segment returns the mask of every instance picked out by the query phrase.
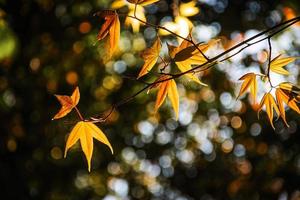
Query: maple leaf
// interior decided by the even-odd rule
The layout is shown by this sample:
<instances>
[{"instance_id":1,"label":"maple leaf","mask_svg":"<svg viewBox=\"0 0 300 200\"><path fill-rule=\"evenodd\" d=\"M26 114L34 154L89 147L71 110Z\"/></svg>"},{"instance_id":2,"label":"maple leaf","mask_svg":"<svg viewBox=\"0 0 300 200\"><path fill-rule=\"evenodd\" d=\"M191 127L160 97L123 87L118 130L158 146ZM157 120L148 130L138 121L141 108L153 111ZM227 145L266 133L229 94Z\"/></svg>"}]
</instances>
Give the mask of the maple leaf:
<instances>
[{"instance_id":1,"label":"maple leaf","mask_svg":"<svg viewBox=\"0 0 300 200\"><path fill-rule=\"evenodd\" d=\"M270 64L270 70L273 72L284 75L289 75L289 72L285 69L283 67L294 61L297 58L293 57L290 57L280 58L281 55L279 55L273 59Z\"/></svg>"},{"instance_id":2,"label":"maple leaf","mask_svg":"<svg viewBox=\"0 0 300 200\"><path fill-rule=\"evenodd\" d=\"M196 7L196 5L197 1L189 1L191 2L184 3L182 2L179 7L179 11L180 15L184 16L189 17L193 16L199 13L199 11L200 11L198 7Z\"/></svg>"},{"instance_id":3,"label":"maple leaf","mask_svg":"<svg viewBox=\"0 0 300 200\"><path fill-rule=\"evenodd\" d=\"M159 56L159 55L161 48L161 42L159 38L157 38L157 39L152 46L144 51L143 51L142 55L141 55L144 61L144 64L138 76L138 78L139 78L147 74L153 67L156 63Z\"/></svg>"},{"instance_id":4,"label":"maple leaf","mask_svg":"<svg viewBox=\"0 0 300 200\"><path fill-rule=\"evenodd\" d=\"M68 137L66 144L64 157L66 157L68 149L69 150L79 139L83 151L87 160L88 166L88 170L90 173L91 167L91 160L93 152L93 138L107 145L110 149L113 155L113 149L107 138L103 132L94 124L92 122L80 121L75 125L70 134Z\"/></svg>"},{"instance_id":5,"label":"maple leaf","mask_svg":"<svg viewBox=\"0 0 300 200\"><path fill-rule=\"evenodd\" d=\"M281 89L289 91L295 94L295 95L300 94L300 88L298 88L298 87L294 85L289 82L283 82L279 84L279 86Z\"/></svg>"},{"instance_id":6,"label":"maple leaf","mask_svg":"<svg viewBox=\"0 0 300 200\"><path fill-rule=\"evenodd\" d=\"M141 5L144 6L152 4L159 1L160 0L126 0L129 2L133 4Z\"/></svg>"},{"instance_id":7,"label":"maple leaf","mask_svg":"<svg viewBox=\"0 0 300 200\"><path fill-rule=\"evenodd\" d=\"M277 102L278 103L278 107L279 109L280 115L286 125L289 127L289 126L286 120L285 111L283 101L286 101L286 96L285 94L281 89L277 88L275 93Z\"/></svg>"},{"instance_id":8,"label":"maple leaf","mask_svg":"<svg viewBox=\"0 0 300 200\"><path fill-rule=\"evenodd\" d=\"M136 7L132 5L129 5L129 10L128 15L125 20L125 24L126 26L130 26L131 25L133 32L139 32L140 26L141 25L145 25L142 22L131 17L127 17L130 16L134 16L135 13L136 17L140 19L141 20L146 22L145 10L142 6L138 5ZM133 10L136 9L135 11Z\"/></svg>"},{"instance_id":9,"label":"maple leaf","mask_svg":"<svg viewBox=\"0 0 300 200\"><path fill-rule=\"evenodd\" d=\"M177 47L168 44L169 54L170 56L174 61L177 66L181 72L184 72L192 69L192 65L200 65L206 62L207 62L207 60L192 43L186 40L185 40ZM213 40L206 44L197 44L197 47L204 53L213 45L214 45L216 40ZM194 74L190 73L189 72L186 76L197 83L202 85L207 86L207 85L201 82ZM188 36L187 39L190 40L190 36Z\"/></svg>"},{"instance_id":10,"label":"maple leaf","mask_svg":"<svg viewBox=\"0 0 300 200\"><path fill-rule=\"evenodd\" d=\"M285 82L280 84L279 83L279 88L277 88L275 93L281 117L287 126L288 126L288 124L285 117L284 103L299 114L300 114L300 110L298 104L297 106L298 101L297 98L299 90L300 89L295 86L294 87L291 83Z\"/></svg>"},{"instance_id":11,"label":"maple leaf","mask_svg":"<svg viewBox=\"0 0 300 200\"><path fill-rule=\"evenodd\" d=\"M257 85L256 74L252 73L248 73L244 75L238 80L242 80L243 82L240 89L239 93L237 97L238 98L242 95L250 88L250 92L252 96L254 104L255 104L256 100L257 90Z\"/></svg>"},{"instance_id":12,"label":"maple leaf","mask_svg":"<svg viewBox=\"0 0 300 200\"><path fill-rule=\"evenodd\" d=\"M164 27L181 36L183 36L188 35L190 31L193 27L193 23L186 17L190 17L195 15L199 13L199 8L196 7L196 5L197 1L189 1L191 2L184 3L180 3L178 11L178 15L175 17L174 21L169 21L162 24ZM170 32L166 31L167 30L160 29L159 32L162 35L167 35L171 34ZM182 38L178 37L177 36L178 42L182 42Z\"/></svg>"},{"instance_id":13,"label":"maple leaf","mask_svg":"<svg viewBox=\"0 0 300 200\"><path fill-rule=\"evenodd\" d=\"M164 101L167 95L171 103L175 113L176 119L178 119L179 107L179 97L177 89L176 83L173 79L167 80L169 77L164 75L159 78L155 81L159 81L166 80L166 81L159 83L154 86L155 87L159 88L157 95L155 106L155 112L157 112L157 111Z\"/></svg>"},{"instance_id":14,"label":"maple leaf","mask_svg":"<svg viewBox=\"0 0 300 200\"><path fill-rule=\"evenodd\" d=\"M138 4L135 7L135 5L131 3L127 3L129 2L125 0L116 0L111 4L111 8L116 9L123 8L121 7L127 6L129 10L127 17L125 19L125 25L128 26L132 25L131 26L133 30L133 32L139 32L140 26L145 24L140 21L133 18L135 16L141 20L145 22L146 22L145 11L145 10L142 6Z\"/></svg>"},{"instance_id":15,"label":"maple leaf","mask_svg":"<svg viewBox=\"0 0 300 200\"><path fill-rule=\"evenodd\" d=\"M55 95L56 99L57 98L61 105L62 106L58 113L52 118L52 120L61 118L65 116L72 111L72 110L78 103L80 98L80 94L79 89L80 88L76 87L72 95L71 96L63 95Z\"/></svg>"},{"instance_id":16,"label":"maple leaf","mask_svg":"<svg viewBox=\"0 0 300 200\"><path fill-rule=\"evenodd\" d=\"M106 48L108 52L108 57L107 59L111 58L118 48L118 45L120 37L120 23L118 15L115 11L109 10L103 10L105 11L98 12L97 15L103 18L104 18L105 21L100 30L97 36L97 40L99 41L109 36L109 37L106 42Z\"/></svg>"},{"instance_id":17,"label":"maple leaf","mask_svg":"<svg viewBox=\"0 0 300 200\"><path fill-rule=\"evenodd\" d=\"M275 129L274 125L273 124L273 109L275 110L279 117L280 115L280 113L279 108L278 108L274 98L270 93L266 93L263 97L260 103L258 110L258 115L259 113L264 105L265 105L267 114L270 122L273 129Z\"/></svg>"}]
</instances>

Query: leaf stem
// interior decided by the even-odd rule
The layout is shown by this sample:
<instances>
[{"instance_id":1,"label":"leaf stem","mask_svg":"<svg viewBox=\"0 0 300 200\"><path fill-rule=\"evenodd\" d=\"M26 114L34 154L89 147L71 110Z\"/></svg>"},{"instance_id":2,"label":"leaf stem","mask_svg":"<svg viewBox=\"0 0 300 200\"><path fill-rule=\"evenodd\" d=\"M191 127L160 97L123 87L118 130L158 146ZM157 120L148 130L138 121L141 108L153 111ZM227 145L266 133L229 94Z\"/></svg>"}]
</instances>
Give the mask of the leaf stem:
<instances>
[{"instance_id":1,"label":"leaf stem","mask_svg":"<svg viewBox=\"0 0 300 200\"><path fill-rule=\"evenodd\" d=\"M77 114L81 121L84 121L84 119L81 113L77 107L78 106L73 107L75 108Z\"/></svg>"}]
</instances>

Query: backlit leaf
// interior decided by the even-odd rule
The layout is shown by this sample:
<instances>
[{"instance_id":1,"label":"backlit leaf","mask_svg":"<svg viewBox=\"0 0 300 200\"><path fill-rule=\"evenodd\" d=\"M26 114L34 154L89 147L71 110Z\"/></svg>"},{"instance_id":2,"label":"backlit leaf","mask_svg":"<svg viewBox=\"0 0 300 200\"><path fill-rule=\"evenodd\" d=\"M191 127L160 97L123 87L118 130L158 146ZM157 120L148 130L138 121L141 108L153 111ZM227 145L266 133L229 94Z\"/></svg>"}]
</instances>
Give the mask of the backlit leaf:
<instances>
[{"instance_id":1,"label":"backlit leaf","mask_svg":"<svg viewBox=\"0 0 300 200\"><path fill-rule=\"evenodd\" d=\"M242 80L243 82L242 84L237 98L238 98L242 95L250 88L250 92L252 96L254 104L256 101L257 89L257 85L256 74L252 73L248 73L244 75L238 80Z\"/></svg>"},{"instance_id":2,"label":"backlit leaf","mask_svg":"<svg viewBox=\"0 0 300 200\"><path fill-rule=\"evenodd\" d=\"M125 25L127 26L131 26L134 33L135 32L139 32L140 26L145 24L142 22L131 17L128 16L134 16L135 13L136 17L140 19L141 20L146 22L145 10L142 6L138 5L137 5L135 9L135 6L131 4L129 6L129 10L128 15L125 20Z\"/></svg>"},{"instance_id":3,"label":"backlit leaf","mask_svg":"<svg viewBox=\"0 0 300 200\"><path fill-rule=\"evenodd\" d=\"M176 82L173 80L169 80L168 90L167 93L168 93L168 97L171 103L175 113L176 119L178 119L179 109L179 97L177 89Z\"/></svg>"},{"instance_id":4,"label":"backlit leaf","mask_svg":"<svg viewBox=\"0 0 300 200\"><path fill-rule=\"evenodd\" d=\"M61 105L62 106L58 113L52 118L52 120L61 118L65 116L70 112L71 112L74 107L78 104L80 98L80 94L79 89L80 88L76 87L72 95L71 96L61 95L55 95L56 99L57 98Z\"/></svg>"},{"instance_id":5,"label":"backlit leaf","mask_svg":"<svg viewBox=\"0 0 300 200\"><path fill-rule=\"evenodd\" d=\"M197 7L196 6L197 1L189 1L191 2L184 3L182 2L179 7L179 12L181 16L183 16L188 17L193 16L199 13L199 8Z\"/></svg>"},{"instance_id":6,"label":"backlit leaf","mask_svg":"<svg viewBox=\"0 0 300 200\"><path fill-rule=\"evenodd\" d=\"M83 121L79 121L72 130L67 140L66 144L64 157L66 157L67 153L68 150L79 140L80 140L81 146L87 160L88 166L88 171L92 170L91 169L91 160L93 152L93 138L94 138L103 143L107 145L110 149L113 155L113 151L112 147L107 138L101 130L94 124L90 122Z\"/></svg>"},{"instance_id":7,"label":"backlit leaf","mask_svg":"<svg viewBox=\"0 0 300 200\"><path fill-rule=\"evenodd\" d=\"M280 114L281 117L286 125L289 126L286 120L285 109L284 110L283 98L285 98L285 95L281 89L276 89L275 96L276 94L276 99L277 101Z\"/></svg>"},{"instance_id":8,"label":"backlit leaf","mask_svg":"<svg viewBox=\"0 0 300 200\"><path fill-rule=\"evenodd\" d=\"M207 61L206 59L192 43L186 40L185 40L177 47L168 44L169 54L171 58L175 61L175 63L181 72L184 72L192 69L192 65L200 65L206 62ZM214 45L216 40L212 40L207 44L197 44L197 47L204 53L213 45ZM206 86L206 84L202 83L193 73L189 73L185 75L192 80L198 83ZM186 38L190 40L190 37Z\"/></svg>"},{"instance_id":9,"label":"backlit leaf","mask_svg":"<svg viewBox=\"0 0 300 200\"><path fill-rule=\"evenodd\" d=\"M276 93L277 95L277 92L280 97L280 101L281 100L286 104L292 109L298 113L299 114L300 114L300 110L298 104L297 106L298 99L297 101L297 96L291 92L283 89L278 88L276 89Z\"/></svg>"},{"instance_id":10,"label":"backlit leaf","mask_svg":"<svg viewBox=\"0 0 300 200\"><path fill-rule=\"evenodd\" d=\"M155 112L157 112L157 111L164 101L168 92L168 86L169 82L168 81L164 81L166 82L163 82L159 84L159 88L156 99L155 108Z\"/></svg>"},{"instance_id":11,"label":"backlit leaf","mask_svg":"<svg viewBox=\"0 0 300 200\"><path fill-rule=\"evenodd\" d=\"M281 89L289 91L295 93L295 94L299 94L300 92L300 88L294 85L289 82L283 82L279 84L279 86Z\"/></svg>"},{"instance_id":12,"label":"backlit leaf","mask_svg":"<svg viewBox=\"0 0 300 200\"><path fill-rule=\"evenodd\" d=\"M138 78L139 78L147 74L153 67L156 63L159 56L159 55L161 48L161 42L159 38L157 38L157 39L151 47L147 49L142 53L142 57L144 61L144 64L140 72L139 73Z\"/></svg>"},{"instance_id":13,"label":"backlit leaf","mask_svg":"<svg viewBox=\"0 0 300 200\"><path fill-rule=\"evenodd\" d=\"M136 4L144 6L152 4L159 1L160 0L126 0L129 2L133 4Z\"/></svg>"},{"instance_id":14,"label":"backlit leaf","mask_svg":"<svg viewBox=\"0 0 300 200\"><path fill-rule=\"evenodd\" d=\"M159 83L153 87L159 88L157 95L155 106L155 112L157 112L157 111L165 100L166 96L168 96L174 110L176 117L176 119L178 119L179 109L179 97L177 89L176 83L173 79L167 80L169 77L167 76L161 76L161 77L156 80L156 81L165 80L166 80L166 81Z\"/></svg>"},{"instance_id":15,"label":"backlit leaf","mask_svg":"<svg viewBox=\"0 0 300 200\"><path fill-rule=\"evenodd\" d=\"M115 11L109 10L105 10L100 12L99 12L96 14L105 20L105 21L103 25L102 25L97 37L98 42L99 41L109 36L109 38L107 39L105 47L108 53L107 58L104 59L107 60L111 58L117 50L120 37L120 23L118 15Z\"/></svg>"},{"instance_id":16,"label":"backlit leaf","mask_svg":"<svg viewBox=\"0 0 300 200\"><path fill-rule=\"evenodd\" d=\"M283 67L294 61L297 58L293 57L290 57L280 58L281 55L280 55L276 57L271 61L270 66L270 70L273 72L284 75L289 75L289 72L285 69Z\"/></svg>"},{"instance_id":17,"label":"backlit leaf","mask_svg":"<svg viewBox=\"0 0 300 200\"><path fill-rule=\"evenodd\" d=\"M275 128L273 124L273 110L274 108L279 117L280 113L279 108L278 108L274 98L270 93L266 93L263 97L259 106L258 111L258 115L259 113L265 104L267 114L272 127L273 127L274 130Z\"/></svg>"}]
</instances>

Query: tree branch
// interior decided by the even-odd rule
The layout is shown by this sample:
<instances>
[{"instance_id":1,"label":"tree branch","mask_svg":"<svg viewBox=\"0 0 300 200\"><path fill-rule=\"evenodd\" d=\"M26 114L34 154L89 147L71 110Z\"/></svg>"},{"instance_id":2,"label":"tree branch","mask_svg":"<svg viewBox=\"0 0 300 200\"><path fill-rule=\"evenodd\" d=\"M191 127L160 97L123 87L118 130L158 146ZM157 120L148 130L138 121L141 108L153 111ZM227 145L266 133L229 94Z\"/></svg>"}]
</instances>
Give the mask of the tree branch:
<instances>
[{"instance_id":1,"label":"tree branch","mask_svg":"<svg viewBox=\"0 0 300 200\"><path fill-rule=\"evenodd\" d=\"M105 117L91 117L89 121L91 121L94 123L100 122L104 122L112 113L115 109L127 103L133 99L144 91L150 88L159 83L178 78L188 73L194 73L198 70L197 72L204 71L210 68L216 64L223 61L227 60L241 52L245 49L253 45L268 39L269 47L269 55L268 76L269 74L271 58L271 53L272 49L270 39L275 35L296 23L300 21L300 16L294 18L284 22L280 23L257 34L245 40L226 50L212 58L206 60L206 62L191 69L180 73L174 74L163 74L171 77L164 79L160 79L148 84L137 92L130 96L116 103L111 106L110 111ZM154 25L139 19L133 16L127 16L137 20L143 23L147 26L153 27L157 29L162 29L167 31L175 36L187 41L194 45L192 41L177 34L171 31L164 27L158 25ZM239 47L243 47L239 51L231 55L226 57L219 61L218 60L226 55L239 48ZM260 40L254 41L254 40L264 35L268 35ZM200 69L205 66L207 68ZM195 47L197 48L197 44ZM241 46L245 45L244 47Z\"/></svg>"}]
</instances>

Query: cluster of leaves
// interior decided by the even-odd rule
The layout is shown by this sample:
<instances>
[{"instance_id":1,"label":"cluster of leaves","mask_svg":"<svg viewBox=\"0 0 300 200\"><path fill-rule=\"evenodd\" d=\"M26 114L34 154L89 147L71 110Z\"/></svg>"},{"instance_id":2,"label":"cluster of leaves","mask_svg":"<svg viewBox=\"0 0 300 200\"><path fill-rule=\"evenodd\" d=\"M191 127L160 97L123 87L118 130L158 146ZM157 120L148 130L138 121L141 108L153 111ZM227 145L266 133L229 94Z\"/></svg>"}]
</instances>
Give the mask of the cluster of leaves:
<instances>
[{"instance_id":1,"label":"cluster of leaves","mask_svg":"<svg viewBox=\"0 0 300 200\"><path fill-rule=\"evenodd\" d=\"M269 92L265 93L259 105L257 110L258 114L262 109L265 106L268 117L272 127L275 128L273 124L274 109L277 114L277 116L282 118L286 125L289 126L286 120L284 104L285 104L299 114L300 114L300 110L298 105L296 104L300 102L300 89L296 86L289 82L283 82L277 85L278 86L273 86L270 77L270 71L278 74L285 75L289 75L289 72L283 67L290 63L295 61L296 57L282 57L279 55L269 62L268 68L266 74L262 74L248 73L242 76L239 80L243 80L238 97L239 97L245 93L250 88L250 93L252 97L254 104L256 103L256 99L258 86L257 81L257 76L264 80L271 86L271 90ZM272 94L273 88L275 91L276 101Z\"/></svg>"},{"instance_id":2,"label":"cluster of leaves","mask_svg":"<svg viewBox=\"0 0 300 200\"><path fill-rule=\"evenodd\" d=\"M162 41L158 35L152 46L143 51L141 55L144 61L144 63L137 77L139 79L147 75L156 65L159 69L160 73L155 73L157 76L154 82L150 83L146 83L146 87L123 102L126 102L146 89L149 91L156 88L158 89L155 106L155 112L159 109L165 100L167 96L170 101L175 113L176 119L178 119L179 111L179 95L175 79L184 76L189 80L201 85L208 86L199 80L194 67L197 66L203 66L200 71L205 71L218 62L217 59L211 60L204 54L219 41L214 39L206 43L198 43L193 40L191 33L192 24L187 17L192 16L198 13L199 9L195 7L195 0L187 3L180 4L177 15L174 20L165 26L154 25L147 22L144 12L144 6L157 2L159 0L126 0L128 1L118 0L112 4L112 8L116 9L128 5L129 12L125 20L125 25L131 25L134 32L138 32L141 25L151 26L161 31L161 35L171 34L176 37L181 43L177 46L167 44L169 57L165 58L160 56L162 45ZM271 85L271 90L264 95L257 109L259 113L265 105L268 117L273 128L273 110L288 124L285 117L285 104L300 114L299 108L297 104L300 100L300 89L288 82L284 82L274 87L270 79L270 71L287 76L288 72L283 67L297 59L292 57L282 58L278 56L271 61L270 58L266 74L247 73L239 79L243 81L238 97L244 94L249 89L255 104L258 88L257 77L259 77ZM88 169L90 172L93 147L93 138L107 145L114 152L108 140L101 130L93 124L104 120L94 118L84 119L76 106L79 101L79 90L77 87L71 97L67 96L56 95L62 106L61 110L57 113L53 119L58 119L63 117L75 109L80 119L71 132L67 140L65 151L65 157L68 150L79 140L88 163ZM97 16L104 20L97 37L98 42L104 40L107 53L105 60L111 59L118 51L118 46L120 38L120 24L119 15L116 10L105 10L97 13ZM183 37L180 27L184 23L189 31ZM178 70L178 74L165 73L166 69L172 72ZM271 93L275 88L276 101ZM115 109L119 105L124 103L120 103L113 106L111 110ZM188 6L190 12L185 11ZM174 68L175 64L178 68ZM270 57L272 52L269 52Z\"/></svg>"},{"instance_id":3,"label":"cluster of leaves","mask_svg":"<svg viewBox=\"0 0 300 200\"><path fill-rule=\"evenodd\" d=\"M66 144L64 157L66 157L68 149L71 148L79 139L83 151L87 160L88 166L88 171L92 170L91 169L91 161L93 150L93 138L107 145L110 149L113 154L113 149L110 143L105 135L96 125L91 122L84 120L79 111L77 107L76 107L79 102L80 96L79 88L77 86L76 88L71 96L61 95L55 95L58 100L62 106L58 113L52 119L58 119L62 118L75 109L79 115L81 120L75 125L68 137Z\"/></svg>"}]
</instances>

